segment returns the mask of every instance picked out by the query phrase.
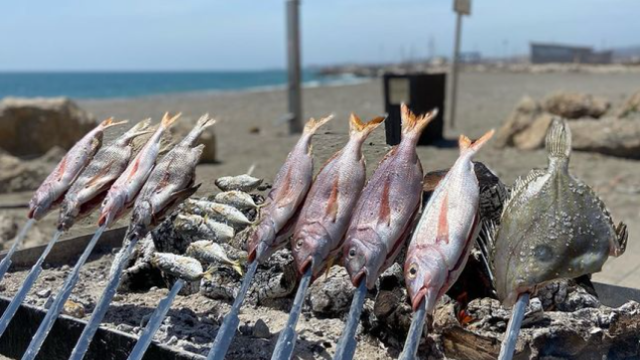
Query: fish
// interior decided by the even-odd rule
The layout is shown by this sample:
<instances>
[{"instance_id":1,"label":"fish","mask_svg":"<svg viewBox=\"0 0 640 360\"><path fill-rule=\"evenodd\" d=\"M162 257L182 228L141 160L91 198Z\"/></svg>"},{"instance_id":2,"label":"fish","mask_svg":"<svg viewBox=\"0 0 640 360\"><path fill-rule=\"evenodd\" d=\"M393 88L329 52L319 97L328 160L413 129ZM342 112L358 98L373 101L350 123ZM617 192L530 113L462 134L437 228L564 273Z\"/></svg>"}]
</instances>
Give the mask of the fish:
<instances>
[{"instance_id":1,"label":"fish","mask_svg":"<svg viewBox=\"0 0 640 360\"><path fill-rule=\"evenodd\" d=\"M346 231L358 198L364 186L366 174L365 160L361 150L362 145L368 136L384 121L385 117L377 117L366 123L363 122L353 113L350 119L350 137L346 145L324 164L312 185L302 206L298 221L295 226L294 233L291 243L294 260L300 274L304 274L309 266L314 279L327 267L328 262L340 250L343 237Z\"/></svg>"},{"instance_id":2,"label":"fish","mask_svg":"<svg viewBox=\"0 0 640 360\"><path fill-rule=\"evenodd\" d=\"M240 191L234 190L219 193L214 196L213 201L218 203L232 206L240 210L244 210L251 209L259 207L254 201L250 194Z\"/></svg>"},{"instance_id":3,"label":"fish","mask_svg":"<svg viewBox=\"0 0 640 360\"><path fill-rule=\"evenodd\" d=\"M194 242L189 245L186 251L186 255L205 263L222 263L230 266L241 275L243 274L242 262L238 260L233 260L228 257L225 250L221 245L209 240L200 240Z\"/></svg>"},{"instance_id":4,"label":"fish","mask_svg":"<svg viewBox=\"0 0 640 360\"><path fill-rule=\"evenodd\" d=\"M205 217L194 214L179 213L174 221L174 225L178 231L182 231L201 234L199 235L220 242L229 242L235 235L235 230L231 227L223 223L212 220L205 216Z\"/></svg>"},{"instance_id":5,"label":"fish","mask_svg":"<svg viewBox=\"0 0 640 360\"><path fill-rule=\"evenodd\" d=\"M478 215L480 191L472 160L473 157L494 134L492 129L475 142L463 135L459 138L460 155L445 177L439 183L430 198L414 231L408 249L404 269L404 277L413 311L418 311L424 299L426 312L431 313L435 308L437 301L457 279L464 268L470 251L479 232Z\"/></svg>"},{"instance_id":6,"label":"fish","mask_svg":"<svg viewBox=\"0 0 640 360\"><path fill-rule=\"evenodd\" d=\"M165 253L155 252L151 260L152 265L159 269L163 272L170 275L175 276L186 281L199 281L203 276L204 272L201 263L195 259L187 256L183 256L171 253Z\"/></svg>"},{"instance_id":7,"label":"fish","mask_svg":"<svg viewBox=\"0 0 640 360\"><path fill-rule=\"evenodd\" d=\"M361 280L366 282L367 288L372 289L378 277L387 267L391 265L402 248L411 229L412 222L420 207L423 184L423 169L416 152L416 146L422 132L437 115L437 109L417 118L404 103L401 107L402 127L402 139L399 145L392 148L382 160L363 190L354 209L352 218L346 233L343 248L343 262L355 287Z\"/></svg>"},{"instance_id":8,"label":"fish","mask_svg":"<svg viewBox=\"0 0 640 360\"><path fill-rule=\"evenodd\" d=\"M262 179L257 178L250 176L252 175L244 174L243 175L233 176L227 176L219 178L215 181L215 185L222 191L231 191L235 190L245 192L249 192L253 191L258 188L263 181Z\"/></svg>"},{"instance_id":9,"label":"fish","mask_svg":"<svg viewBox=\"0 0 640 360\"><path fill-rule=\"evenodd\" d=\"M162 137L172 124L177 121L181 114L171 117L166 113L163 118L160 125L155 132L148 140L136 156L133 161L130 162L125 170L110 188L101 207L98 225L101 226L105 225L108 227L116 220L124 215L133 204L139 192L145 183L156 163L157 158L160 151Z\"/></svg>"},{"instance_id":10,"label":"fish","mask_svg":"<svg viewBox=\"0 0 640 360\"><path fill-rule=\"evenodd\" d=\"M67 192L61 206L58 223L58 229L63 231L68 229L79 219L89 214L100 205L109 188L124 171L134 155L134 148L133 139L151 133L148 129L150 122L150 118L140 122L109 144L102 147L96 154L92 161L87 165Z\"/></svg>"},{"instance_id":11,"label":"fish","mask_svg":"<svg viewBox=\"0 0 640 360\"><path fill-rule=\"evenodd\" d=\"M187 208L196 208L203 216L206 215L207 217L216 221L223 222L236 229L240 229L252 224L253 224L241 211L232 206L221 204L200 199L190 199L186 204Z\"/></svg>"},{"instance_id":12,"label":"fish","mask_svg":"<svg viewBox=\"0 0 640 360\"><path fill-rule=\"evenodd\" d=\"M318 120L312 118L306 123L302 134L294 147L288 155L283 165L278 172L271 189L260 212L260 217L254 231L251 235L248 245L250 262L257 257L259 261L263 261L280 248L286 245L287 236L277 236L286 226L300 208L313 180L313 170L314 166L311 141L317 130L331 120L333 114ZM261 254L257 254L258 244L264 244L264 248Z\"/></svg>"},{"instance_id":13,"label":"fish","mask_svg":"<svg viewBox=\"0 0 640 360\"><path fill-rule=\"evenodd\" d=\"M490 232L494 249L492 256L493 272L498 297L506 307L511 307L522 293L533 293L540 287L553 280L565 278L574 278L587 274L598 273L609 256L619 256L625 252L628 237L627 226L621 221L616 227L605 204L587 184L569 172L569 163L571 152L571 130L564 119L554 118L546 136L546 148L548 155L548 165L546 169L536 169L517 181L504 207L499 228L493 227Z\"/></svg>"},{"instance_id":14,"label":"fish","mask_svg":"<svg viewBox=\"0 0 640 360\"><path fill-rule=\"evenodd\" d=\"M149 176L147 181L142 188L135 202L130 227L132 233L139 238L144 237L152 227L156 226L177 206L196 192L200 185L195 185L195 169L203 152L204 144L195 146L197 139L207 127L214 125L216 121L205 114L197 122L193 129L158 162Z\"/></svg>"},{"instance_id":15,"label":"fish","mask_svg":"<svg viewBox=\"0 0 640 360\"><path fill-rule=\"evenodd\" d=\"M77 142L65 155L52 172L44 181L36 191L29 203L28 219L40 220L62 201L66 192L72 185L82 171L90 162L102 145L102 141L104 132L108 128L126 123L127 121L115 122L112 117L101 122L97 127L93 129Z\"/></svg>"}]
</instances>

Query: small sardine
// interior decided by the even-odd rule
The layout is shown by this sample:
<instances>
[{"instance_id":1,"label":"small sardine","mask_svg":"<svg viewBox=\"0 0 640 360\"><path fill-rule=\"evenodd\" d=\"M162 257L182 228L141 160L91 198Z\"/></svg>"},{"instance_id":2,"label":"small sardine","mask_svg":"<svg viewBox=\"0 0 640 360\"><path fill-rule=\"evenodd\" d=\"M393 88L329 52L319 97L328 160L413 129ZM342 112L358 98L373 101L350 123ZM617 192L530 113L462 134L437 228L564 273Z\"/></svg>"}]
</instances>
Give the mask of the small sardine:
<instances>
[{"instance_id":1,"label":"small sardine","mask_svg":"<svg viewBox=\"0 0 640 360\"><path fill-rule=\"evenodd\" d=\"M196 200L189 200L186 207L193 207L197 208L205 214L208 218L225 223L235 228L243 228L248 225L253 224L241 211L232 206L212 202L205 200L200 199Z\"/></svg>"},{"instance_id":2,"label":"small sardine","mask_svg":"<svg viewBox=\"0 0 640 360\"><path fill-rule=\"evenodd\" d=\"M201 234L199 237L214 240L220 242L229 242L235 235L235 230L231 227L223 223L215 221L199 215L180 213L174 221L174 225L178 231L182 231L187 232Z\"/></svg>"},{"instance_id":3,"label":"small sardine","mask_svg":"<svg viewBox=\"0 0 640 360\"><path fill-rule=\"evenodd\" d=\"M151 261L153 265L165 273L187 281L196 281L201 279L204 273L202 265L198 260L185 256L178 255L170 253L165 253L155 252Z\"/></svg>"},{"instance_id":4,"label":"small sardine","mask_svg":"<svg viewBox=\"0 0 640 360\"><path fill-rule=\"evenodd\" d=\"M216 194L214 198L215 202L232 206L240 210L245 210L254 208L259 207L255 203L252 197L248 194L244 192L236 190L232 190Z\"/></svg>"},{"instance_id":5,"label":"small sardine","mask_svg":"<svg viewBox=\"0 0 640 360\"><path fill-rule=\"evenodd\" d=\"M246 174L235 176L228 176L219 178L215 181L215 185L222 191L231 191L236 190L244 192L250 192L255 190L263 181L263 179L259 179Z\"/></svg>"},{"instance_id":6,"label":"small sardine","mask_svg":"<svg viewBox=\"0 0 640 360\"><path fill-rule=\"evenodd\" d=\"M209 240L199 240L190 244L186 251L186 255L205 263L220 263L229 265L241 275L243 274L243 270L241 262L238 260L233 260L228 257L224 249L221 245Z\"/></svg>"}]
</instances>

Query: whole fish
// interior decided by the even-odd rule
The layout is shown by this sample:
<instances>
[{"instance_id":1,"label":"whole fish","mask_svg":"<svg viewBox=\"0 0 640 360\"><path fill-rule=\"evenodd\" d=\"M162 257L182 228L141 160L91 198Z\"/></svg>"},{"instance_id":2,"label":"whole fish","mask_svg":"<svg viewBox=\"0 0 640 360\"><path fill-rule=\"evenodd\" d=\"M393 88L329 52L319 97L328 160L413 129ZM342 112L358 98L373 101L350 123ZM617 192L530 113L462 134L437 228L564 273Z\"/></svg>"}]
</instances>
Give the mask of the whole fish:
<instances>
[{"instance_id":1,"label":"whole fish","mask_svg":"<svg viewBox=\"0 0 640 360\"><path fill-rule=\"evenodd\" d=\"M199 215L193 214L188 214L180 213L173 222L177 230L187 232L200 234L200 237L206 237L221 242L229 242L235 235L235 230L231 227L223 223L215 221Z\"/></svg>"},{"instance_id":2,"label":"whole fish","mask_svg":"<svg viewBox=\"0 0 640 360\"><path fill-rule=\"evenodd\" d=\"M299 219L294 228L294 235L291 241L294 259L298 270L302 275L310 264L312 273L315 278L327 266L327 261L339 251L342 244L342 240L352 215L352 212L364 185L366 176L365 161L361 148L368 135L384 121L384 117L378 117L364 124L356 115L352 114L350 120L350 138L346 145L329 160L320 171L312 185L302 207Z\"/></svg>"},{"instance_id":3,"label":"whole fish","mask_svg":"<svg viewBox=\"0 0 640 360\"><path fill-rule=\"evenodd\" d=\"M599 272L609 255L618 256L625 252L628 234L625 223L615 226L605 205L588 185L569 173L569 160L571 152L571 132L565 120L554 119L546 138L546 147L548 154L548 166L546 170L534 170L525 179L517 181L505 206L497 232L492 236L494 240L493 269L498 297L507 306L512 306L521 293L534 293L537 287L555 279L572 278Z\"/></svg>"},{"instance_id":4,"label":"whole fish","mask_svg":"<svg viewBox=\"0 0 640 360\"><path fill-rule=\"evenodd\" d=\"M423 172L421 164L416 152L416 146L422 132L437 114L437 110L432 111L421 117L416 117L404 103L401 107L402 125L402 139L399 145L391 149L383 159L362 192L353 212L353 216L346 233L343 248L344 263L355 287L362 279L370 290L374 287L379 274L392 264L403 245L411 227L412 221L420 206L422 190Z\"/></svg>"},{"instance_id":5,"label":"whole fish","mask_svg":"<svg viewBox=\"0 0 640 360\"><path fill-rule=\"evenodd\" d=\"M199 240L190 244L186 251L186 255L194 258L201 262L210 263L218 263L225 264L230 266L241 275L243 274L242 265L241 261L237 260L233 260L228 257L225 250L221 245L209 240Z\"/></svg>"},{"instance_id":6,"label":"whole fish","mask_svg":"<svg viewBox=\"0 0 640 360\"><path fill-rule=\"evenodd\" d=\"M158 225L174 208L187 198L195 193L199 185L195 186L195 170L203 151L204 145L194 146L198 138L204 130L216 122L206 114L197 121L193 129L164 157L158 163L150 174L135 203L132 218L132 233L139 238L144 237L151 227Z\"/></svg>"},{"instance_id":7,"label":"whole fish","mask_svg":"<svg viewBox=\"0 0 640 360\"><path fill-rule=\"evenodd\" d=\"M241 211L234 207L229 205L217 203L201 199L191 199L187 201L186 206L188 210L196 214L207 217L216 221L225 223L232 227L239 229L243 228L252 223Z\"/></svg>"},{"instance_id":8,"label":"whole fish","mask_svg":"<svg viewBox=\"0 0 640 360\"><path fill-rule=\"evenodd\" d=\"M67 230L79 219L87 215L93 210L100 205L109 188L126 168L134 153L133 139L151 132L147 130L149 126L150 118L140 122L109 144L102 147L97 153L93 159L82 172L66 194L61 206L58 224L58 230Z\"/></svg>"},{"instance_id":9,"label":"whole fish","mask_svg":"<svg viewBox=\"0 0 640 360\"><path fill-rule=\"evenodd\" d=\"M274 252L286 244L287 236L276 236L294 216L299 209L313 181L313 162L311 140L318 129L332 119L332 115L318 120L311 118L305 125L302 135L286 159L275 178L274 182L261 211L259 221L249 240L249 258L251 262L257 257L257 248L260 243L265 245L264 251L260 255L259 261L264 261Z\"/></svg>"},{"instance_id":10,"label":"whole fish","mask_svg":"<svg viewBox=\"0 0 640 360\"><path fill-rule=\"evenodd\" d=\"M404 268L405 281L413 310L417 311L424 299L427 314L432 312L438 300L457 279L464 267L478 231L479 186L472 159L479 149L492 137L494 131L490 130L473 144L462 134L459 139L460 155L450 170L434 191L413 234L408 250Z\"/></svg>"},{"instance_id":11,"label":"whole fish","mask_svg":"<svg viewBox=\"0 0 640 360\"><path fill-rule=\"evenodd\" d=\"M218 203L232 206L240 210L245 210L259 207L254 201L250 194L240 191L236 190L232 190L216 194L213 200Z\"/></svg>"},{"instance_id":12,"label":"whole fish","mask_svg":"<svg viewBox=\"0 0 640 360\"><path fill-rule=\"evenodd\" d=\"M160 149L162 137L171 125L179 118L181 113L171 118L167 112L164 116L159 127L142 148L125 170L110 188L101 207L101 214L99 220L99 226L105 225L109 226L117 219L126 213L133 203L136 197L148 178L156 162Z\"/></svg>"},{"instance_id":13,"label":"whole fish","mask_svg":"<svg viewBox=\"0 0 640 360\"><path fill-rule=\"evenodd\" d=\"M243 174L236 176L228 176L219 178L215 180L215 184L220 190L225 191L235 191L250 192L255 190L261 184L263 180L258 178L253 177L247 174Z\"/></svg>"},{"instance_id":14,"label":"whole fish","mask_svg":"<svg viewBox=\"0 0 640 360\"><path fill-rule=\"evenodd\" d=\"M95 128L88 133L72 147L58 164L54 170L44 181L36 191L29 204L28 218L39 220L43 217L56 205L63 200L64 194L71 186L81 172L92 159L102 144L104 130L110 127L126 123L126 121L118 122L114 122L113 117L103 121Z\"/></svg>"},{"instance_id":15,"label":"whole fish","mask_svg":"<svg viewBox=\"0 0 640 360\"><path fill-rule=\"evenodd\" d=\"M152 265L158 268L164 273L175 276L186 281L196 281L201 279L203 275L203 269L201 263L197 260L187 256L183 256L170 253L165 253L155 252L151 260Z\"/></svg>"}]
</instances>

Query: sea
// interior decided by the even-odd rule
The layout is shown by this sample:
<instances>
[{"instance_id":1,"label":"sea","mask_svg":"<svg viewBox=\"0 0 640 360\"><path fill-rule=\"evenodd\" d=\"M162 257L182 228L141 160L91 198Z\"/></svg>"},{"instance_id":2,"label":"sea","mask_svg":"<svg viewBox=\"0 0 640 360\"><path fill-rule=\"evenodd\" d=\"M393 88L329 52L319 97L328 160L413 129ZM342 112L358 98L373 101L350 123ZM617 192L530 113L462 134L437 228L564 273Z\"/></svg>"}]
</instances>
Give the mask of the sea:
<instances>
[{"instance_id":1,"label":"sea","mask_svg":"<svg viewBox=\"0 0 640 360\"><path fill-rule=\"evenodd\" d=\"M96 99L127 98L169 94L207 92L240 91L285 88L288 74L283 70L265 70L263 71L234 71L170 72L0 72L0 99L6 97L53 97L64 96L79 99ZM335 76L323 76L312 70L304 70L302 74L303 86L307 87L353 83L363 81L351 75Z\"/></svg>"}]
</instances>

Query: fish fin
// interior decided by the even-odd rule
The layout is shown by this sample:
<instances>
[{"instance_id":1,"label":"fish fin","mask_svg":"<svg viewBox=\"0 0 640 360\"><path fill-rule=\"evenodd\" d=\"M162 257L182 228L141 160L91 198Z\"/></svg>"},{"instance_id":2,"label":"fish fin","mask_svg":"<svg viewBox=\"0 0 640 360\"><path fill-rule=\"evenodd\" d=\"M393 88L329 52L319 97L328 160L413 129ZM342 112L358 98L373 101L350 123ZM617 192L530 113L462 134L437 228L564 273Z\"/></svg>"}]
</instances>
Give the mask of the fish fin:
<instances>
[{"instance_id":1,"label":"fish fin","mask_svg":"<svg viewBox=\"0 0 640 360\"><path fill-rule=\"evenodd\" d=\"M66 169L67 157L65 156L60 162L56 170L58 173L57 181L61 181L64 175L65 169Z\"/></svg>"},{"instance_id":2,"label":"fish fin","mask_svg":"<svg viewBox=\"0 0 640 360\"><path fill-rule=\"evenodd\" d=\"M427 126L438 114L438 110L436 107L432 110L421 116L416 116L408 107L405 103L401 103L401 108L402 131L403 135L413 134L420 135Z\"/></svg>"},{"instance_id":3,"label":"fish fin","mask_svg":"<svg viewBox=\"0 0 640 360\"><path fill-rule=\"evenodd\" d=\"M615 229L616 238L614 239L615 243L611 250L611 256L618 257L623 254L626 250L627 245L628 235L627 225L621 221Z\"/></svg>"},{"instance_id":4,"label":"fish fin","mask_svg":"<svg viewBox=\"0 0 640 360\"><path fill-rule=\"evenodd\" d=\"M365 138L382 123L385 119L385 117L377 117L373 119L366 123L362 122L362 121L356 114L352 113L350 119L350 136L352 137L356 136L361 138Z\"/></svg>"},{"instance_id":5,"label":"fish fin","mask_svg":"<svg viewBox=\"0 0 640 360\"><path fill-rule=\"evenodd\" d=\"M210 117L208 113L206 113L200 117L196 123L196 127L203 129L211 126L215 124L217 121L216 119Z\"/></svg>"},{"instance_id":6,"label":"fish fin","mask_svg":"<svg viewBox=\"0 0 640 360\"><path fill-rule=\"evenodd\" d=\"M338 186L339 188L339 178L337 177L332 187L330 196L327 205L327 214L330 218L332 222L336 222L339 209L339 205L338 201L339 193Z\"/></svg>"},{"instance_id":7,"label":"fish fin","mask_svg":"<svg viewBox=\"0 0 640 360\"><path fill-rule=\"evenodd\" d=\"M171 117L170 116L168 112L166 112L163 117L161 121L161 127L165 129L169 128L173 123L175 123L182 114L183 113L177 113L175 116Z\"/></svg>"},{"instance_id":8,"label":"fish fin","mask_svg":"<svg viewBox=\"0 0 640 360\"><path fill-rule=\"evenodd\" d=\"M175 192L170 195L175 201L180 202L184 201L185 200L191 196L198 190L201 185L202 184L198 184Z\"/></svg>"},{"instance_id":9,"label":"fish fin","mask_svg":"<svg viewBox=\"0 0 640 360\"><path fill-rule=\"evenodd\" d=\"M240 276L243 276L243 269L240 263L240 261L236 260L237 261L232 261L231 266L235 271L239 273Z\"/></svg>"},{"instance_id":10,"label":"fish fin","mask_svg":"<svg viewBox=\"0 0 640 360\"><path fill-rule=\"evenodd\" d=\"M495 246L495 238L497 233L497 229L496 224L492 221L486 221L482 223L480 233L476 240L476 244L478 245L483 262L491 279L492 283L495 283L495 278L493 272L493 257Z\"/></svg>"},{"instance_id":11,"label":"fish fin","mask_svg":"<svg viewBox=\"0 0 640 360\"><path fill-rule=\"evenodd\" d=\"M390 191L390 180L388 176L385 181L380 205L379 220L386 223L389 227L391 222L391 211L389 199L390 195L389 193Z\"/></svg>"},{"instance_id":12,"label":"fish fin","mask_svg":"<svg viewBox=\"0 0 640 360\"><path fill-rule=\"evenodd\" d=\"M430 172L425 175L423 179L423 191L429 193L433 192L438 185L444 178L450 169L440 170Z\"/></svg>"},{"instance_id":13,"label":"fish fin","mask_svg":"<svg viewBox=\"0 0 640 360\"><path fill-rule=\"evenodd\" d=\"M88 187L95 185L102 177L109 172L115 160L113 160L110 162L105 166L95 175L87 182L85 186Z\"/></svg>"},{"instance_id":14,"label":"fish fin","mask_svg":"<svg viewBox=\"0 0 640 360\"><path fill-rule=\"evenodd\" d=\"M525 189L530 182L542 175L546 174L546 171L539 169L533 169L524 177L519 177L515 180L514 184L511 188L506 200L503 205L502 215L504 215L508 208L511 201L518 196L519 193Z\"/></svg>"},{"instance_id":15,"label":"fish fin","mask_svg":"<svg viewBox=\"0 0 640 360\"><path fill-rule=\"evenodd\" d=\"M313 134L322 126L334 118L334 114L330 114L330 115L320 119L321 120L316 120L312 118L305 124L303 132L305 134Z\"/></svg>"},{"instance_id":16,"label":"fish fin","mask_svg":"<svg viewBox=\"0 0 640 360\"><path fill-rule=\"evenodd\" d=\"M437 228L436 243L445 242L447 245L449 242L449 235L448 212L448 193L444 197L442 205L439 214Z\"/></svg>"},{"instance_id":17,"label":"fish fin","mask_svg":"<svg viewBox=\"0 0 640 360\"><path fill-rule=\"evenodd\" d=\"M128 120L124 120L119 122L114 122L114 118L112 117L109 118L104 120L100 123L100 125L103 129L103 130L111 127L128 123Z\"/></svg>"},{"instance_id":18,"label":"fish fin","mask_svg":"<svg viewBox=\"0 0 640 360\"><path fill-rule=\"evenodd\" d=\"M246 173L246 175L247 175L251 176L256 167L257 164L255 163L253 163L248 169Z\"/></svg>"},{"instance_id":19,"label":"fish fin","mask_svg":"<svg viewBox=\"0 0 640 360\"><path fill-rule=\"evenodd\" d=\"M550 157L561 158L566 158L568 159L571 153L571 131L565 119L556 117L553 120L548 130L545 141L546 149Z\"/></svg>"},{"instance_id":20,"label":"fish fin","mask_svg":"<svg viewBox=\"0 0 640 360\"><path fill-rule=\"evenodd\" d=\"M470 151L473 153L477 152L493 135L496 130L492 129L487 132L484 135L474 142L472 142L469 138L464 135L460 135L459 140L459 146L461 154Z\"/></svg>"},{"instance_id":21,"label":"fish fin","mask_svg":"<svg viewBox=\"0 0 640 360\"><path fill-rule=\"evenodd\" d=\"M130 129L127 131L133 133L149 129L151 122L151 118L147 118L145 119L140 121L136 124Z\"/></svg>"}]
</instances>

